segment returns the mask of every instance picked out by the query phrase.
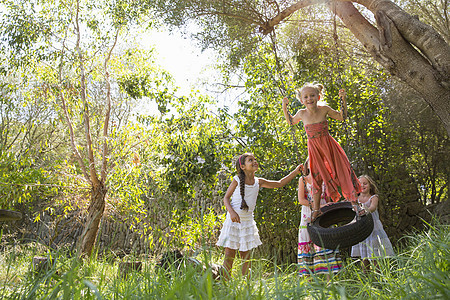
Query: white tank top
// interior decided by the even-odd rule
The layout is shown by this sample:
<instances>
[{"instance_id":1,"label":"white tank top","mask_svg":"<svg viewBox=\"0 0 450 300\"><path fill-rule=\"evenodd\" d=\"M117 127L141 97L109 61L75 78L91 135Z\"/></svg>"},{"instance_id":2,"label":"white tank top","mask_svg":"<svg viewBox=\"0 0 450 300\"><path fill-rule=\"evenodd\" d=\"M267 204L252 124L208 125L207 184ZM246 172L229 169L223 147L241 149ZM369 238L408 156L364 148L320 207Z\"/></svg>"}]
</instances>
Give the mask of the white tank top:
<instances>
[{"instance_id":1,"label":"white tank top","mask_svg":"<svg viewBox=\"0 0 450 300\"><path fill-rule=\"evenodd\" d=\"M259 178L255 177L255 182L253 185L249 185L245 184L245 193L244 197L247 204L249 208L248 211L242 210L240 209L242 198L240 192L240 181L237 175L233 179L237 181L238 184L231 198L231 205L236 212L240 217L241 220L253 219L253 212L255 208L256 204L257 197L259 192Z\"/></svg>"}]
</instances>

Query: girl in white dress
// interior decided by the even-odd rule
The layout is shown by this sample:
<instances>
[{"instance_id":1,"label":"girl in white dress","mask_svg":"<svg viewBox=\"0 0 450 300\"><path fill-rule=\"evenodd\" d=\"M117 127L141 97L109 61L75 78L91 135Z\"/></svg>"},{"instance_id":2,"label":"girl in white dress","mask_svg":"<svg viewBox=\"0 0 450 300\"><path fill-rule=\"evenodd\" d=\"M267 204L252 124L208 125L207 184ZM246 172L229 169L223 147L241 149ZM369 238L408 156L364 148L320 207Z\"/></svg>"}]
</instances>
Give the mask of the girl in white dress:
<instances>
[{"instance_id":1,"label":"girl in white dress","mask_svg":"<svg viewBox=\"0 0 450 300\"><path fill-rule=\"evenodd\" d=\"M225 279L229 279L235 256L237 251L239 251L240 256L244 261L242 268L242 275L248 275L249 266L249 259L251 250L262 244L260 240L253 213L255 207L258 194L260 188L278 188L284 186L301 173L304 165L299 165L294 171L280 180L276 181L255 177L255 174L258 169L258 164L252 153L246 153L237 158L236 165L237 174L233 179L224 197L224 203L227 210L227 214L218 241L215 245L225 247L225 256L223 266L226 272L222 275Z\"/></svg>"},{"instance_id":2,"label":"girl in white dress","mask_svg":"<svg viewBox=\"0 0 450 300\"><path fill-rule=\"evenodd\" d=\"M362 190L358 198L358 202L362 204L365 209L372 213L374 224L374 229L370 236L360 243L352 247L351 254L352 257L361 257L364 271L367 271L370 267L370 263L369 259L373 260L374 258L394 255L393 247L386 233L380 220L377 208L379 199L377 194L378 190L375 183L372 178L367 175L361 175L359 178ZM374 263L376 265L375 260Z\"/></svg>"}]
</instances>

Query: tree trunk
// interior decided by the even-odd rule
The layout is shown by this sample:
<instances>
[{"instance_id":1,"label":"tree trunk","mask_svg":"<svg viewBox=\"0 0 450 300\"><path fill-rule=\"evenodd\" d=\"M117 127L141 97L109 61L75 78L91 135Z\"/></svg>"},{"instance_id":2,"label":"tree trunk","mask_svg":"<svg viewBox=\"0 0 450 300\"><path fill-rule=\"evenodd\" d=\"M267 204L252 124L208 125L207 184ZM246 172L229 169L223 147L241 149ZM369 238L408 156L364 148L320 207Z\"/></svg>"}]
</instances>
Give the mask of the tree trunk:
<instances>
[{"instance_id":1,"label":"tree trunk","mask_svg":"<svg viewBox=\"0 0 450 300\"><path fill-rule=\"evenodd\" d=\"M450 74L447 73L448 68L446 59L444 64L437 67L430 64L429 59L415 49L403 36L396 26L396 20L389 17L384 11L380 10L375 12L378 29L371 25L358 11L351 2L338 2L336 5L336 12L346 26L364 46L371 55L386 69L394 76L400 79L417 91L430 106L443 123L450 136ZM412 24L416 21L413 16L409 16ZM401 15L405 19L405 13ZM442 57L447 56L444 53Z\"/></svg>"},{"instance_id":2,"label":"tree trunk","mask_svg":"<svg viewBox=\"0 0 450 300\"><path fill-rule=\"evenodd\" d=\"M85 255L90 256L92 252L96 239L99 227L100 222L105 208L105 198L107 191L102 182L99 182L99 185L93 186L91 193L91 202L88 209L88 215L86 221L84 230L80 238L80 250L79 255Z\"/></svg>"}]
</instances>

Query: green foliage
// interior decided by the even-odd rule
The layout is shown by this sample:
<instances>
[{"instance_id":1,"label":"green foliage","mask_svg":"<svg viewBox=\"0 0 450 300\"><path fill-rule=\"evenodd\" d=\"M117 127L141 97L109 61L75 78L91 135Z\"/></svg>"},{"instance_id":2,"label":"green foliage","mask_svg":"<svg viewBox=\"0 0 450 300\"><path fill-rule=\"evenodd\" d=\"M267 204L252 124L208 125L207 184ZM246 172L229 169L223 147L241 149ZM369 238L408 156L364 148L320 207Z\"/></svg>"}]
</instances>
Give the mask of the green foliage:
<instances>
[{"instance_id":1,"label":"green foliage","mask_svg":"<svg viewBox=\"0 0 450 300\"><path fill-rule=\"evenodd\" d=\"M53 114L51 105L47 99L40 101L36 100L40 92L30 81L25 80L21 82L18 77L10 76L0 76L0 163L0 208L11 208L20 203L24 203L27 207L31 202L39 200L44 201L58 194L56 175L53 171L60 158L59 154L65 150L59 141L61 132ZM24 78L31 77L30 74L23 74Z\"/></svg>"},{"instance_id":2,"label":"green foliage","mask_svg":"<svg viewBox=\"0 0 450 300\"><path fill-rule=\"evenodd\" d=\"M194 197L197 188L204 187L208 190L212 190L217 179L217 174L221 167L221 162L227 153L228 145L230 138L226 135L229 131L224 123L210 112L207 106L208 98L200 97L191 99L183 98L177 106L177 114L162 120L158 122L158 132L159 130L157 150L160 153L158 163L162 167L160 173L167 183L167 186L170 191L182 194L184 198Z\"/></svg>"},{"instance_id":3,"label":"green foliage","mask_svg":"<svg viewBox=\"0 0 450 300\"><path fill-rule=\"evenodd\" d=\"M24 203L28 204L38 200L42 201L56 196L58 191L55 185L56 181L53 174L42 168L36 167L36 161L28 156L24 156L19 158L15 157L12 153L6 153L0 156L0 207L4 209L9 209L20 203Z\"/></svg>"},{"instance_id":4,"label":"green foliage","mask_svg":"<svg viewBox=\"0 0 450 300\"><path fill-rule=\"evenodd\" d=\"M222 225L224 218L218 218L216 212L210 208L201 212L200 218L188 217L194 215L194 209L190 209L181 213L174 211L172 213L172 217L169 225L171 229L169 234L170 238L170 244L167 248L183 249L189 253L197 251L199 249L204 249L213 245L209 244L215 237L216 229Z\"/></svg>"},{"instance_id":5,"label":"green foliage","mask_svg":"<svg viewBox=\"0 0 450 300\"><path fill-rule=\"evenodd\" d=\"M110 159L112 166L108 181L109 191L109 202L117 218L139 231L140 234L146 237L150 249L157 252L170 247L177 247L189 249L210 241L215 228L220 225L215 212L205 212L216 192L217 177L221 166L220 162L229 150L229 140L225 134L228 117L222 112L218 118L209 112L207 107L209 99L193 94L190 99L186 98L176 99L171 97L167 107L178 111L167 116L154 117L137 114L136 122L113 132L110 146L112 150ZM211 229L211 233L207 238L198 234L203 225Z\"/></svg>"},{"instance_id":6,"label":"green foliage","mask_svg":"<svg viewBox=\"0 0 450 300\"><path fill-rule=\"evenodd\" d=\"M398 84L394 84L392 89L387 91L386 103L391 111L392 133L395 137L397 146L402 148L398 154L403 160L406 168L415 184L417 188L418 197L423 204L437 203L442 202L448 199L449 195L448 179L450 175L449 163L450 152L449 147L450 139L440 121L434 115L433 111L419 98L412 91ZM404 99L408 99L407 103Z\"/></svg>"},{"instance_id":7,"label":"green foliage","mask_svg":"<svg viewBox=\"0 0 450 300\"><path fill-rule=\"evenodd\" d=\"M2 12L0 22L0 31L1 41L0 48L2 52L10 55L12 59L10 60L11 66L1 63L1 69L4 74L12 67L26 67L33 64L34 59L43 59L49 56L44 43L50 38L51 32L51 22L42 15L42 10L36 6L37 1L2 1L2 6L7 7ZM6 59L3 55L2 60Z\"/></svg>"},{"instance_id":8,"label":"green foliage","mask_svg":"<svg viewBox=\"0 0 450 300\"><path fill-rule=\"evenodd\" d=\"M116 58L120 62L122 71L118 79L118 84L121 90L125 92L131 99L146 99L157 102L159 112L164 115L168 112L168 104L175 100L173 93L176 92L171 75L157 67L153 62L153 51L145 51L138 48L135 49L129 48L120 56Z\"/></svg>"}]
</instances>

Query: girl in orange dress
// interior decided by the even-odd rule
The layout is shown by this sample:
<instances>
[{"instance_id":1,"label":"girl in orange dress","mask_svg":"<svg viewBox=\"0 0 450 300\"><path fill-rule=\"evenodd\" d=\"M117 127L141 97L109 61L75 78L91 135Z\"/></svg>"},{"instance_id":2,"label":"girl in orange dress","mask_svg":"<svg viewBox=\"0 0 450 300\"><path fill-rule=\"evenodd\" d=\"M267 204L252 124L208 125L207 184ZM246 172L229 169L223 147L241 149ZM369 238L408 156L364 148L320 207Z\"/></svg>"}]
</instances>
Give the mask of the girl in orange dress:
<instances>
[{"instance_id":1,"label":"girl in orange dress","mask_svg":"<svg viewBox=\"0 0 450 300\"><path fill-rule=\"evenodd\" d=\"M342 121L346 111L346 95L345 90L341 89L339 95L343 101L343 111L337 111L328 106L319 102L323 95L323 85L316 83L307 83L297 91L297 96L305 108L300 110L292 117L286 108L290 100L284 98L282 104L283 111L289 125L294 125L303 120L303 122L308 139L307 144L310 161L310 168L313 179L313 202L312 221L319 215L320 201L320 196L322 193L322 183L325 183L328 194L334 202L340 200L341 196L339 192L339 188L344 198L351 201L356 205L358 195L361 191L360 183L353 170L343 149L329 133L327 117Z\"/></svg>"}]
</instances>

